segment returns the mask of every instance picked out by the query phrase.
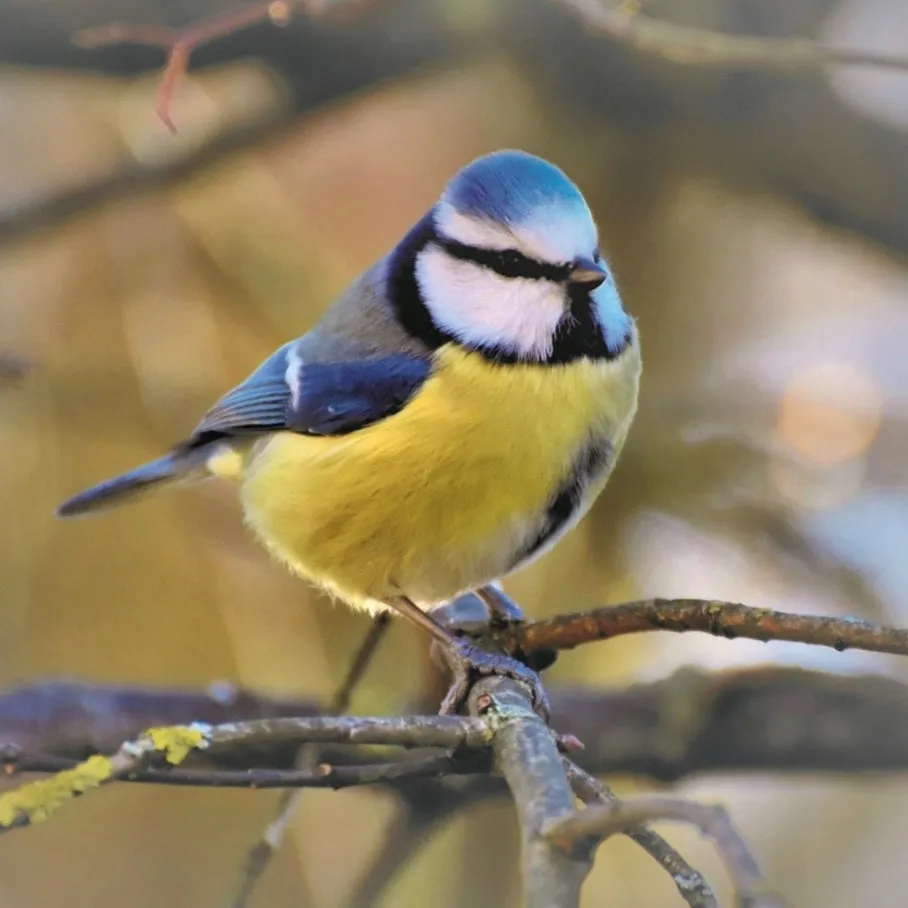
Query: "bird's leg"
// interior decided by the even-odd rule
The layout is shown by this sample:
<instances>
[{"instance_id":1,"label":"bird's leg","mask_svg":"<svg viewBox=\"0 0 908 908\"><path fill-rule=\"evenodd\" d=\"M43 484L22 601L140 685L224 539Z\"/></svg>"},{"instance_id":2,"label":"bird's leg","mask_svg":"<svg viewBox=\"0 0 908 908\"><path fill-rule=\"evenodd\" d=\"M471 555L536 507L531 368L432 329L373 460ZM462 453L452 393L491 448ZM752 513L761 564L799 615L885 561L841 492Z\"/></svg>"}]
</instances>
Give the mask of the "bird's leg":
<instances>
[{"instance_id":1,"label":"bird's leg","mask_svg":"<svg viewBox=\"0 0 908 908\"><path fill-rule=\"evenodd\" d=\"M489 652L450 632L408 598L403 595L385 600L385 604L430 635L437 644L453 675L452 683L438 711L442 714L455 714L465 701L471 686L478 676L498 674L508 676L527 685L532 691L534 709L547 722L550 712L548 699L538 674L520 661L504 654Z\"/></svg>"},{"instance_id":2,"label":"bird's leg","mask_svg":"<svg viewBox=\"0 0 908 908\"><path fill-rule=\"evenodd\" d=\"M473 591L475 595L486 605L490 612L489 626L494 629L507 629L521 623L525 620L523 612L519 605L492 583ZM524 654L518 650L517 654L525 663L538 672L550 667L558 659L556 650L543 649L534 651L528 654Z\"/></svg>"},{"instance_id":3,"label":"bird's leg","mask_svg":"<svg viewBox=\"0 0 908 908\"><path fill-rule=\"evenodd\" d=\"M524 619L523 610L509 596L491 583L475 590L475 595L486 605L490 612L490 624L499 627L507 627L513 624L521 623Z\"/></svg>"}]
</instances>

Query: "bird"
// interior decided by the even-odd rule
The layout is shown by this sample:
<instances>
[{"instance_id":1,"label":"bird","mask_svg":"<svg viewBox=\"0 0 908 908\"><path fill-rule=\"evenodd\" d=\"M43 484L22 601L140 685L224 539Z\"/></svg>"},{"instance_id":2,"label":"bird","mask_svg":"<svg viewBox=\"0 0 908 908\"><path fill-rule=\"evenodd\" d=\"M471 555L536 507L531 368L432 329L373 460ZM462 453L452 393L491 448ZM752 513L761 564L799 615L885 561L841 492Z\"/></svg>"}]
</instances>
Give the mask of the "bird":
<instances>
[{"instance_id":1,"label":"bird","mask_svg":"<svg viewBox=\"0 0 908 908\"><path fill-rule=\"evenodd\" d=\"M64 518L99 509L172 483L219 477L236 483L246 525L276 560L346 604L378 615L389 610L409 619L439 644L454 676L440 712L457 712L477 674L502 673L528 683L540 713L548 707L538 674L514 657L482 650L435 619L432 610L470 591L484 601L494 619L518 620L523 613L501 590L500 581L546 553L580 521L607 483L636 413L642 364L637 323L624 309L612 272L601 251L597 225L580 189L557 165L524 151L504 149L478 157L452 176L433 205L392 250L352 281L308 333L285 344L210 408L189 436L161 457L81 492L58 507Z\"/></svg>"}]
</instances>

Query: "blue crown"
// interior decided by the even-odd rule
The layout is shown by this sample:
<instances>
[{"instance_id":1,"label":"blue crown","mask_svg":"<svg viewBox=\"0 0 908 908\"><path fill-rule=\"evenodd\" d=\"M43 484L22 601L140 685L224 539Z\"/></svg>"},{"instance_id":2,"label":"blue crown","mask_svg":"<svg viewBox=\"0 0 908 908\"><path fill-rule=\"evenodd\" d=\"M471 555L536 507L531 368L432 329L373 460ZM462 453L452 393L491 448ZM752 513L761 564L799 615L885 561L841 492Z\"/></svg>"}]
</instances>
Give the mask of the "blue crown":
<instances>
[{"instance_id":1,"label":"blue crown","mask_svg":"<svg viewBox=\"0 0 908 908\"><path fill-rule=\"evenodd\" d=\"M501 150L479 158L465 167L452 178L445 190L443 199L460 213L478 218L493 219L502 223L519 225L538 219L541 211L557 210L559 215L587 219L591 217L584 198L573 182L556 166L536 156L518 150Z\"/></svg>"}]
</instances>

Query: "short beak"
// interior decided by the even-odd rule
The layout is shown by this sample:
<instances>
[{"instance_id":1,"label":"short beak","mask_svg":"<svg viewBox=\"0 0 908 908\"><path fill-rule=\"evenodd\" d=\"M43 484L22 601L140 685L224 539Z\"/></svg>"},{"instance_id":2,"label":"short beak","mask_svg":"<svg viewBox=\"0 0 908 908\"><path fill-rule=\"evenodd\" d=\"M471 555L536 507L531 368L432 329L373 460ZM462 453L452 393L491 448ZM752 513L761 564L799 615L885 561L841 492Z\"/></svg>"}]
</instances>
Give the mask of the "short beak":
<instances>
[{"instance_id":1,"label":"short beak","mask_svg":"<svg viewBox=\"0 0 908 908\"><path fill-rule=\"evenodd\" d=\"M595 287L602 284L608 277L608 269L604 264L595 262L592 258L579 257L574 260L572 270L570 274L570 282Z\"/></svg>"}]
</instances>

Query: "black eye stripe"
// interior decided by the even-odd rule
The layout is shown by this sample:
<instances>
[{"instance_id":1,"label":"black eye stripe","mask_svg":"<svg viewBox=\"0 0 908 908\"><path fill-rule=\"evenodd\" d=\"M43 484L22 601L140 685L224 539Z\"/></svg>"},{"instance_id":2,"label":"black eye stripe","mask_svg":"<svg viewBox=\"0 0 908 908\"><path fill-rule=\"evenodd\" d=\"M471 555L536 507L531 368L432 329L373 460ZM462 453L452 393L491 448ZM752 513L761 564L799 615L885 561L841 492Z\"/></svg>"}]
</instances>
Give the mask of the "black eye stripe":
<instances>
[{"instance_id":1,"label":"black eye stripe","mask_svg":"<svg viewBox=\"0 0 908 908\"><path fill-rule=\"evenodd\" d=\"M500 250L492 250L461 243L445 238L439 238L439 245L452 257L478 264L508 278L522 278L563 282L569 279L572 268L571 264L555 265L535 260L514 249Z\"/></svg>"}]
</instances>

